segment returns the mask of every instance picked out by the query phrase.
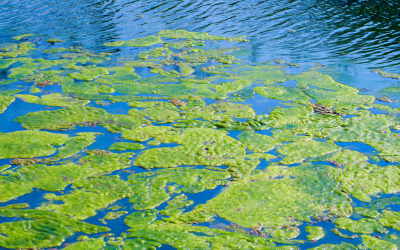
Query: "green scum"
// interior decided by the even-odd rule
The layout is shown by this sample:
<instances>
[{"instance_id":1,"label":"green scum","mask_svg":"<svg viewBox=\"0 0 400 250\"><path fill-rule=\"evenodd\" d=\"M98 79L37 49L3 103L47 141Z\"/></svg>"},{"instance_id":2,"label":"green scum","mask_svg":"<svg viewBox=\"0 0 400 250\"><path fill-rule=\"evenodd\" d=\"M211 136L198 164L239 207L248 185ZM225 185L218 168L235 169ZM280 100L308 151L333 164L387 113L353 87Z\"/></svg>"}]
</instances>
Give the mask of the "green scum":
<instances>
[{"instance_id":1,"label":"green scum","mask_svg":"<svg viewBox=\"0 0 400 250\"><path fill-rule=\"evenodd\" d=\"M286 68L301 66L279 59L261 64L250 63L241 58L241 48L246 42L243 36L230 38L182 30L162 30L155 35L124 41L114 41L103 43L108 52L134 48L132 57L116 58L112 52L94 53L79 47L64 48L56 46L42 50L43 58L35 56L40 49L30 40L32 33L14 37L15 41L0 48L0 68L8 77L1 80L0 113L4 115L18 104L40 107L16 117L14 122L22 127L17 131L0 134L0 158L4 162L0 168L1 203L0 218L15 218L0 224L0 247L11 249L28 249L63 247L67 249L155 249L165 245L178 249L296 249L306 247L314 249L398 249L400 241L394 230L400 231L400 214L388 206L400 204L400 199L392 195L400 192L400 168L396 164L400 159L399 119L395 116L400 111L389 104L399 91L396 86L384 89L378 97L361 94L357 88L340 83L330 76L319 71L320 65L296 74L287 74ZM367 144L375 150L376 154L367 154L339 146L341 142ZM254 103L255 99L280 104L262 112ZM41 196L31 204L18 202L20 196L37 194ZM105 145L99 137L113 133L114 143ZM383 77L399 79L398 74L375 70ZM208 198L199 204L193 196L202 192ZM122 112L109 111L113 104L126 108ZM80 128L93 130L70 135L66 133ZM119 223L124 223L122 233L110 229ZM329 222L332 230L314 224L321 221ZM65 41L53 38L47 40L48 46ZM344 241L323 243L334 235ZM391 114L375 114L372 109L385 111ZM377 199L384 194L391 197Z\"/></svg>"}]
</instances>

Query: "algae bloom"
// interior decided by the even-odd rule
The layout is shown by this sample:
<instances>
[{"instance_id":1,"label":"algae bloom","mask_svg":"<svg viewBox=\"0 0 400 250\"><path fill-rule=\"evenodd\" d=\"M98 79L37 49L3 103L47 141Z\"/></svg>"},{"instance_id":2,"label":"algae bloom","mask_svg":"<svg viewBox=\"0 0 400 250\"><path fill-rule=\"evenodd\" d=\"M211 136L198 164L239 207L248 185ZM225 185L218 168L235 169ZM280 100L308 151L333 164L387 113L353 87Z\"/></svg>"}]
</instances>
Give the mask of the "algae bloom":
<instances>
[{"instance_id":1,"label":"algae bloom","mask_svg":"<svg viewBox=\"0 0 400 250\"><path fill-rule=\"evenodd\" d=\"M95 52L79 47L58 47L69 42L53 38L43 47L29 41L32 33L14 37L14 42L0 48L0 70L7 78L0 81L0 115L2 120L13 124L15 131L0 131L0 203L0 247L10 249L62 248L67 249L156 249L166 245L179 249L399 249L400 239L394 231L400 231L400 212L390 208L400 204L400 199L396 195L400 190L400 135L400 119L392 114L400 113L393 98L398 87L385 88L377 97L361 93L357 88L339 82L331 75L323 73L321 64L308 69L279 58L265 63L252 63L240 49L248 46L243 36L229 37L181 30L163 30L146 37L134 37L129 40L104 41L102 50ZM361 144L373 148L373 152L367 154L358 148L344 146ZM397 79L399 75L378 70L379 76ZM10 114L21 105L25 108L14 115Z\"/></svg>"}]
</instances>

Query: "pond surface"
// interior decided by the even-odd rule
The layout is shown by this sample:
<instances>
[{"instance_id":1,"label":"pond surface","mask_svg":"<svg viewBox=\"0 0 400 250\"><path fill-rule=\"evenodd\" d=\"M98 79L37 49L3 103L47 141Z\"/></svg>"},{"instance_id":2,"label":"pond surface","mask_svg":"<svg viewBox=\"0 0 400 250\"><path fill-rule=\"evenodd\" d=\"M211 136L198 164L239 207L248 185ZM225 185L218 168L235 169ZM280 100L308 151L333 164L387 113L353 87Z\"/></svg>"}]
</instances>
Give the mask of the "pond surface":
<instances>
[{"instance_id":1,"label":"pond surface","mask_svg":"<svg viewBox=\"0 0 400 250\"><path fill-rule=\"evenodd\" d=\"M399 3L386 1L79 1L0 1L0 177L1 181L0 210L0 249L34 248L51 249L351 249L397 249L400 245L400 199L396 195L400 191L399 146L400 114L399 36Z\"/></svg>"}]
</instances>

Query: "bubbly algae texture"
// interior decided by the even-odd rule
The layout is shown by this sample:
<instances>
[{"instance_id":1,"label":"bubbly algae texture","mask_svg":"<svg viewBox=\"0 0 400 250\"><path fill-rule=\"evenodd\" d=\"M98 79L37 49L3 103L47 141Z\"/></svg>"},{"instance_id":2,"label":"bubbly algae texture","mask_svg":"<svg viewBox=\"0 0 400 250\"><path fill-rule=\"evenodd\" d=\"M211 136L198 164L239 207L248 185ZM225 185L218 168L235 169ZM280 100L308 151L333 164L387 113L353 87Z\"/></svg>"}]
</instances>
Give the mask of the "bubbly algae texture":
<instances>
[{"instance_id":1,"label":"bubbly algae texture","mask_svg":"<svg viewBox=\"0 0 400 250\"><path fill-rule=\"evenodd\" d=\"M1 80L0 117L15 126L15 132L0 133L0 201L5 203L0 209L0 247L11 249L61 248L66 249L156 249L166 245L178 249L398 249L400 241L393 231L400 231L400 213L396 210L400 200L396 195L400 192L400 145L398 109L392 102L400 92L396 86L383 89L377 97L363 94L356 88L340 83L332 76L319 72L320 65L308 70L279 59L264 63L256 63L245 60L241 49L247 46L243 36L230 38L207 33L181 30L164 30L146 37L104 43L104 52L96 53L80 47L57 47L58 39L50 39L42 48L30 41L29 34L15 37L15 41L0 46L0 69L5 78ZM398 74L379 71L380 76L398 79ZM7 121L22 104L15 121ZM297 66L296 74L289 74L289 66ZM374 149L364 154L361 148L367 145Z\"/></svg>"},{"instance_id":2,"label":"bubbly algae texture","mask_svg":"<svg viewBox=\"0 0 400 250\"><path fill-rule=\"evenodd\" d=\"M69 97L64 97L61 95L63 94L56 93L52 94L44 95L40 98L36 96L32 95L18 94L14 96L24 101L29 103L33 103L48 106L57 106L61 107L78 106L82 106L90 102L91 101L85 100L79 100Z\"/></svg>"},{"instance_id":3,"label":"bubbly algae texture","mask_svg":"<svg viewBox=\"0 0 400 250\"><path fill-rule=\"evenodd\" d=\"M42 111L29 113L23 116L16 118L16 121L20 123L24 128L31 129L63 130L72 128L75 126L96 126L98 125L104 127L109 131L115 133L121 132L123 128L127 129L141 126L141 125L149 123L146 119L142 118L133 117L125 115L113 115L108 113L103 109L91 107L71 107L52 111Z\"/></svg>"}]
</instances>

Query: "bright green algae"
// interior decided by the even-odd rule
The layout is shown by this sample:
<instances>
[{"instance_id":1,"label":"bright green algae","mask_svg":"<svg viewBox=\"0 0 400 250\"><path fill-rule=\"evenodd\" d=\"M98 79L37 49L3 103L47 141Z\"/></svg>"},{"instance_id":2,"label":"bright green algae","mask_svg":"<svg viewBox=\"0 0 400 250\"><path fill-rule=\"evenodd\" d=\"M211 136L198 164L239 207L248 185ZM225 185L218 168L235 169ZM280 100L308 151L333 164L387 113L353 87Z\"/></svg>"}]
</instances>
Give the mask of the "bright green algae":
<instances>
[{"instance_id":1,"label":"bright green algae","mask_svg":"<svg viewBox=\"0 0 400 250\"><path fill-rule=\"evenodd\" d=\"M66 237L70 236L75 232L81 232L87 234L110 231L108 228L94 225L76 220L56 213L31 209L24 210L14 209L0 208L0 217L19 218L24 218L21 220L0 224L0 230L1 234L0 239L0 246L2 247L14 249L19 248L46 248L60 245L64 241Z\"/></svg>"},{"instance_id":2,"label":"bright green algae","mask_svg":"<svg viewBox=\"0 0 400 250\"><path fill-rule=\"evenodd\" d=\"M166 244L178 249L297 249L296 245L275 245L304 243L298 237L312 241L319 240L332 233L350 240L362 233L360 249L393 249L398 245L390 236L380 239L372 236L376 233L387 233L388 229L400 230L400 214L385 207L391 204L400 204L396 199L374 199L381 194L395 194L399 192L400 167L393 165L370 164L368 160L394 162L400 159L397 130L400 126L400 120L390 115L375 115L368 111L371 107L398 114L397 108L376 103L373 96L360 94L358 89L338 82L332 77L317 71L318 67L292 75L286 73L284 61L274 60L281 65L258 64L251 66L243 65L235 48L209 48L206 40L244 42L243 37L228 38L197 32L165 30L153 36L103 44L109 46L151 47L140 51L136 58L121 58L107 67L108 53L94 54L81 48L52 48L44 50L53 59L31 58L27 57L35 45L29 42L15 43L0 49L0 68L7 70L9 79L0 82L7 87L21 81L32 87L30 93L15 94L22 90L12 90L0 93L0 112L4 111L17 97L25 102L62 108L51 111L40 111L28 113L15 119L25 130L0 135L3 158L12 160L1 168L2 202L10 201L37 189L46 191L44 202L35 208L22 210L26 205L12 204L3 209L42 212L39 219L0 223L1 236L9 237L0 246L11 248L48 247L58 246L74 232L82 232L58 220L54 222L42 221L44 214L79 222L103 212L99 223L122 220L131 228L120 236L97 235L90 239L86 235L64 249L154 249ZM87 157L78 154L94 143L99 133L79 133L74 136L38 131L43 130L68 130L78 126L93 127L100 126L113 133L121 133L122 138L136 142L121 142L117 135L114 143L103 146L113 151L141 150L134 159L133 153L117 154L103 150L87 150ZM254 97L254 92L264 100L275 99L283 102L268 113L256 114L251 105L234 103ZM340 148L335 142L358 142L367 144L377 150L377 156ZM128 102L128 115L112 114L91 104L111 105L115 102ZM189 198L191 194L213 189L223 186L216 196L201 204ZM320 226L299 225L320 220L331 221L338 227L326 232ZM324 244L313 249L357 249L352 243ZM59 84L63 93L47 94L47 86ZM370 207L356 207L352 201L372 202ZM148 67L151 76L143 79L139 74ZM366 218L348 219L354 207L354 212ZM232 224L211 224L219 217ZM92 232L106 232L107 228L91 225L97 229ZM261 168L260 160L266 161L269 167ZM134 173L130 164L143 169ZM340 229L356 233L349 237ZM283 86L288 81L296 82L291 87ZM117 206L125 201L129 200L130 206ZM29 227L29 235L20 230ZM381 76L390 77L389 73L382 72ZM205 222L207 226L193 226Z\"/></svg>"},{"instance_id":3,"label":"bright green algae","mask_svg":"<svg viewBox=\"0 0 400 250\"><path fill-rule=\"evenodd\" d=\"M17 131L13 132L4 134L0 134L0 159L17 158L29 158L41 156L47 156L52 154L56 152L55 146L61 146L68 140L68 136L63 134L59 134L37 131Z\"/></svg>"},{"instance_id":4,"label":"bright green algae","mask_svg":"<svg viewBox=\"0 0 400 250\"><path fill-rule=\"evenodd\" d=\"M158 43L162 42L162 41L159 37L155 36L147 36L149 37L139 38L127 41L119 41L107 43L103 44L106 46L128 46L141 47L145 47Z\"/></svg>"},{"instance_id":5,"label":"bright green algae","mask_svg":"<svg viewBox=\"0 0 400 250\"><path fill-rule=\"evenodd\" d=\"M14 102L15 98L11 96L4 95L0 95L0 114L4 112L11 103Z\"/></svg>"},{"instance_id":6,"label":"bright green algae","mask_svg":"<svg viewBox=\"0 0 400 250\"><path fill-rule=\"evenodd\" d=\"M75 126L84 126L97 125L105 127L108 131L116 133L120 132L124 128L126 129L138 127L148 123L146 119L138 117L133 117L125 115L113 115L108 113L103 109L91 107L70 107L68 108L61 109L54 111L42 111L30 113L16 118L16 121L20 123L24 128L31 129L63 130L72 128Z\"/></svg>"},{"instance_id":7,"label":"bright green algae","mask_svg":"<svg viewBox=\"0 0 400 250\"><path fill-rule=\"evenodd\" d=\"M3 202L13 199L27 193L31 192L33 188L36 188L48 191L61 191L69 184L79 180L82 180L88 177L106 174L110 171L129 167L130 161L128 158L132 156L132 154L127 153L125 154L111 154L106 156L90 155L82 158L77 164L69 163L62 165L53 165L35 164L26 166L19 169L3 171L1 177L2 181L1 185L4 190L0 196L0 200Z\"/></svg>"},{"instance_id":8,"label":"bright green algae","mask_svg":"<svg viewBox=\"0 0 400 250\"><path fill-rule=\"evenodd\" d=\"M82 106L90 102L91 101L85 100L80 100L69 97L63 97L62 94L57 93L51 94L41 96L41 98L38 97L33 95L19 94L18 94L14 96L24 101L29 103L33 103L48 106L57 106L61 107L78 106Z\"/></svg>"}]
</instances>

